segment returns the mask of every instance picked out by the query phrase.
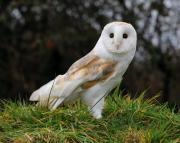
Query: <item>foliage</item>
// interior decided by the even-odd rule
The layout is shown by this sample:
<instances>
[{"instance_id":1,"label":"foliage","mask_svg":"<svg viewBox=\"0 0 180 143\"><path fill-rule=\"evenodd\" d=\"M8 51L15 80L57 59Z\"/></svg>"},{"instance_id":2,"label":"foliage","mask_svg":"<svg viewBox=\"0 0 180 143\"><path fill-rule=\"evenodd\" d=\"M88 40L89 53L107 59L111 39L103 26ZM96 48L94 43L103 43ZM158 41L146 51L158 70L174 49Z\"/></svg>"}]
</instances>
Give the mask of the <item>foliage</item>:
<instances>
[{"instance_id":1,"label":"foliage","mask_svg":"<svg viewBox=\"0 0 180 143\"><path fill-rule=\"evenodd\" d=\"M88 113L86 108L78 102L76 104L62 107L54 111L50 111L46 109L39 108L33 105L30 105L26 103L16 103L9 101L3 103L3 107L0 113L0 141L5 142L12 142L16 143L33 142L35 143L40 142L63 142L67 143L80 142L87 142L91 143L98 142L105 142L112 143L110 142L139 143L156 143L161 142L174 143L178 143L180 140L180 113L175 114L166 107L166 105L154 105L153 102L154 99L143 101L143 93L138 99L132 100L127 96L123 97L119 96L118 97L116 91L111 96L107 98L106 102L105 111L102 119L98 120L93 119Z\"/></svg>"}]
</instances>

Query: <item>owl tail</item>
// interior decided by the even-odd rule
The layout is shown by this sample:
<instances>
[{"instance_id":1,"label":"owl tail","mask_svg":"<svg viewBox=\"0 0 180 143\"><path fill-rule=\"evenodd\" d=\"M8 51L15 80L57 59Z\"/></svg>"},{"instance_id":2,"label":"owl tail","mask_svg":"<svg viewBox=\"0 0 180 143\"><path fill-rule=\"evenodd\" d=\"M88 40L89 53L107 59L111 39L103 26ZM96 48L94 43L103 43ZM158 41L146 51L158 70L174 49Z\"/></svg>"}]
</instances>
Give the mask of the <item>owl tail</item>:
<instances>
[{"instance_id":1,"label":"owl tail","mask_svg":"<svg viewBox=\"0 0 180 143\"><path fill-rule=\"evenodd\" d=\"M37 90L32 93L29 100L32 101L38 101L38 104L40 104L40 106L48 106L48 102L50 94L51 89L53 85L53 81L55 80L53 80L49 82L48 83L41 87Z\"/></svg>"}]
</instances>

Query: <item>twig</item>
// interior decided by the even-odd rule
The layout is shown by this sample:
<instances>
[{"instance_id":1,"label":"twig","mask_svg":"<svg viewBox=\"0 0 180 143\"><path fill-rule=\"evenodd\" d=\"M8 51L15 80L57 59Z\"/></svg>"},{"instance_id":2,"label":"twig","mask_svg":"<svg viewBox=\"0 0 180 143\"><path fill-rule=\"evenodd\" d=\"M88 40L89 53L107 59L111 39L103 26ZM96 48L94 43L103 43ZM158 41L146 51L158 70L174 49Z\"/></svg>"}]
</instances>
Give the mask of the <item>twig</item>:
<instances>
[{"instance_id":1,"label":"twig","mask_svg":"<svg viewBox=\"0 0 180 143\"><path fill-rule=\"evenodd\" d=\"M98 100L91 108L89 111L90 111L102 100L106 95L106 94Z\"/></svg>"},{"instance_id":2,"label":"twig","mask_svg":"<svg viewBox=\"0 0 180 143\"><path fill-rule=\"evenodd\" d=\"M98 100L91 108L89 111L91 111L94 107L95 106L108 94L106 94ZM117 104L119 106L120 106L116 101L114 98L115 97L112 98L116 105ZM119 87L118 88L119 90Z\"/></svg>"},{"instance_id":3,"label":"twig","mask_svg":"<svg viewBox=\"0 0 180 143\"><path fill-rule=\"evenodd\" d=\"M48 108L49 100L51 95L52 89L54 85L55 81L55 78L54 80L50 90L47 102L47 106Z\"/></svg>"}]
</instances>

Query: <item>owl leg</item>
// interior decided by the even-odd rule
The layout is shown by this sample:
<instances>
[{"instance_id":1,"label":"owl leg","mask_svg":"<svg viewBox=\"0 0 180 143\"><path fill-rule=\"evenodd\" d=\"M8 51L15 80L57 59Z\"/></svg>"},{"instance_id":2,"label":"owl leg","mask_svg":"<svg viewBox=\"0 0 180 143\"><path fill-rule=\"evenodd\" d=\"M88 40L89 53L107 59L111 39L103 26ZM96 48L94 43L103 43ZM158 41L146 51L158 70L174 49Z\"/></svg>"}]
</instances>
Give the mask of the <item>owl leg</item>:
<instances>
[{"instance_id":1,"label":"owl leg","mask_svg":"<svg viewBox=\"0 0 180 143\"><path fill-rule=\"evenodd\" d=\"M92 96L86 96L82 98L83 102L87 105L90 112L94 118L98 119L102 118L102 112L104 105L104 97L103 99L101 95L99 98L92 98Z\"/></svg>"},{"instance_id":2,"label":"owl leg","mask_svg":"<svg viewBox=\"0 0 180 143\"><path fill-rule=\"evenodd\" d=\"M99 102L97 101L92 103L91 106L89 106L90 111L93 117L97 119L103 118L102 117L102 112L104 105L104 98L102 98Z\"/></svg>"},{"instance_id":3,"label":"owl leg","mask_svg":"<svg viewBox=\"0 0 180 143\"><path fill-rule=\"evenodd\" d=\"M92 88L85 93L81 97L82 102L86 104L87 105L89 110L91 114L94 118L98 119L102 118L102 111L104 107L104 102L106 95L107 92L105 92L106 90L101 89L94 87L96 88Z\"/></svg>"}]
</instances>

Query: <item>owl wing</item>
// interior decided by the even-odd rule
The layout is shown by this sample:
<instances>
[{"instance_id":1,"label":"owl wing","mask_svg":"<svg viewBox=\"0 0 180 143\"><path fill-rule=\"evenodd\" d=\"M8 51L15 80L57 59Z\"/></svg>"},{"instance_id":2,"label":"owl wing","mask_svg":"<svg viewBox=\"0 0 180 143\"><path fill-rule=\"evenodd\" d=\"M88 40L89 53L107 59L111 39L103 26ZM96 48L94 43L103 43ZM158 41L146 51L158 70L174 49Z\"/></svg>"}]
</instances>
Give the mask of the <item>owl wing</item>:
<instances>
[{"instance_id":1,"label":"owl wing","mask_svg":"<svg viewBox=\"0 0 180 143\"><path fill-rule=\"evenodd\" d=\"M111 61L103 59L96 55L92 52L90 52L90 53L73 64L69 69L66 74L63 75L59 75L59 76L55 78L54 82L52 81L47 84L39 89L39 90L35 91L34 96L32 93L32 97L34 97L34 99L38 97L38 100L42 106L45 102L49 107L51 109L56 109L65 99L73 97L75 91L79 90L84 91L101 82L108 79L114 72L116 63L113 61ZM49 89L53 86L52 90ZM46 94L51 92L51 94Z\"/></svg>"}]
</instances>

